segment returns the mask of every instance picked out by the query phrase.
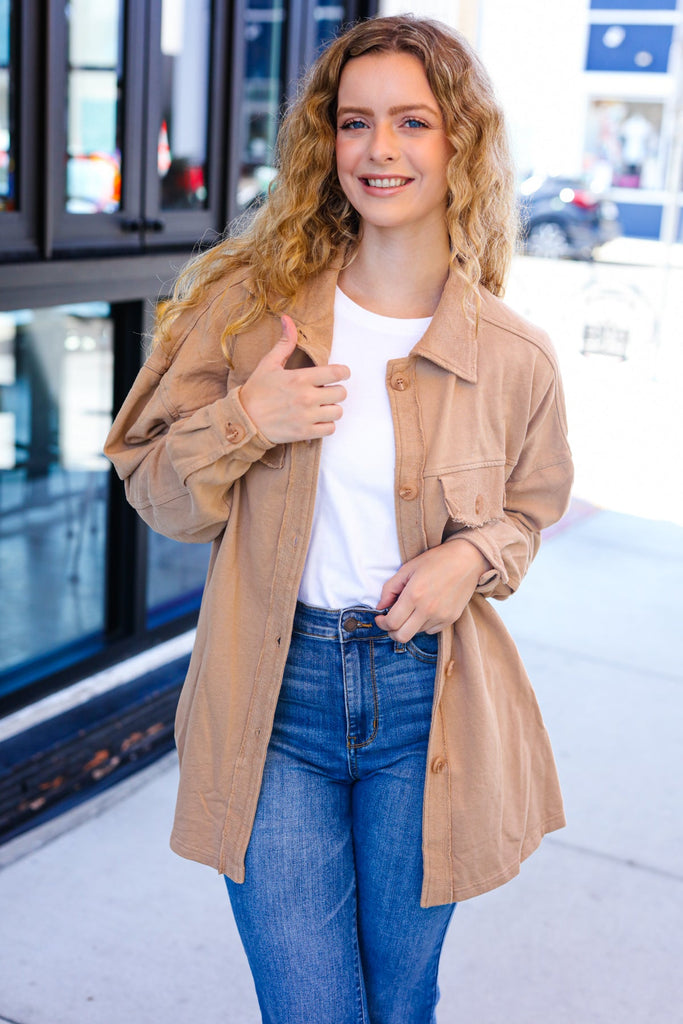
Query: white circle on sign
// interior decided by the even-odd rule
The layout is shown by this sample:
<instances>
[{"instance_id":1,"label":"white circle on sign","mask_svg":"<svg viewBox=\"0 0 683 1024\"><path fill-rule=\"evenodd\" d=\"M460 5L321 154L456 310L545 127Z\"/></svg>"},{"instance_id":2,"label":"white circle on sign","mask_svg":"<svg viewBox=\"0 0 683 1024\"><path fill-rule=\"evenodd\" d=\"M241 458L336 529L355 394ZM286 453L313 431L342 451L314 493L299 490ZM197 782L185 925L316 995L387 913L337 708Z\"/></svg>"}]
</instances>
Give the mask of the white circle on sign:
<instances>
[{"instance_id":1,"label":"white circle on sign","mask_svg":"<svg viewBox=\"0 0 683 1024\"><path fill-rule=\"evenodd\" d=\"M606 47L611 48L618 48L623 42L626 35L625 29L621 26L613 25L606 30L603 36L603 42Z\"/></svg>"}]
</instances>

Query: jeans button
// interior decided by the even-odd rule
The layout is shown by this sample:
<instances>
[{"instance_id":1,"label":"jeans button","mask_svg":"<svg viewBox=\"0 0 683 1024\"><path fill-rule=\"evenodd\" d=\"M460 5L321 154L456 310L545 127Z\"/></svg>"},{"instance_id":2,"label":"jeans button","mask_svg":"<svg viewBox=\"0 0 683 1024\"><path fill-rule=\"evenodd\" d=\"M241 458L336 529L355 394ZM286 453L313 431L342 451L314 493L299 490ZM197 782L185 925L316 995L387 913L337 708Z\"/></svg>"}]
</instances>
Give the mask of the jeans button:
<instances>
[{"instance_id":1,"label":"jeans button","mask_svg":"<svg viewBox=\"0 0 683 1024\"><path fill-rule=\"evenodd\" d=\"M345 620L343 626L346 631L351 632L357 628L358 624L358 620L352 616Z\"/></svg>"}]
</instances>

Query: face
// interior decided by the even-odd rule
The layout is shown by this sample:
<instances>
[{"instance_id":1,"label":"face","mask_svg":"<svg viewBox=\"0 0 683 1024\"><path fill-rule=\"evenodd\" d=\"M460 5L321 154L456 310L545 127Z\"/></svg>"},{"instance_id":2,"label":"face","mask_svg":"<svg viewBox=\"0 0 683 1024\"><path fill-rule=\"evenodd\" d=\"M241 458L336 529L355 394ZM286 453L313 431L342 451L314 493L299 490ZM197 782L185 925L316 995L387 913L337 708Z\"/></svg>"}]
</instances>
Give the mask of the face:
<instances>
[{"instance_id":1,"label":"face","mask_svg":"<svg viewBox=\"0 0 683 1024\"><path fill-rule=\"evenodd\" d=\"M444 131L443 118L420 60L411 53L366 54L351 60L343 68L338 89L336 148L338 178L345 194L365 224L386 230L417 225L431 231L437 222L443 229L447 197L446 167L454 151Z\"/></svg>"}]
</instances>

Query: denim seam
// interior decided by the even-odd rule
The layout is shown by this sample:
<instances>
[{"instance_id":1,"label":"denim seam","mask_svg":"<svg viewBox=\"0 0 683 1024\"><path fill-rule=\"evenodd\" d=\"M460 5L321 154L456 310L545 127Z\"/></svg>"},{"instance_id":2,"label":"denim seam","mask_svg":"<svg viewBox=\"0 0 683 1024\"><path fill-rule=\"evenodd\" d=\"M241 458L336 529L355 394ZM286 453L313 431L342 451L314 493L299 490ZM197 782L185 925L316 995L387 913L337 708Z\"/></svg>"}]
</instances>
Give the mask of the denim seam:
<instances>
[{"instance_id":1,"label":"denim seam","mask_svg":"<svg viewBox=\"0 0 683 1024\"><path fill-rule=\"evenodd\" d=\"M317 640L336 642L338 639L336 632L329 635L322 633L310 633L294 627L291 633L307 638Z\"/></svg>"},{"instance_id":2,"label":"denim seam","mask_svg":"<svg viewBox=\"0 0 683 1024\"><path fill-rule=\"evenodd\" d=\"M354 926L352 938L352 944L353 948L356 980L356 991L358 1002L358 1024L369 1024L365 1014L363 997L364 983L360 953L359 942L358 915L358 890L356 878L354 876L354 894L355 898L354 917Z\"/></svg>"},{"instance_id":3,"label":"denim seam","mask_svg":"<svg viewBox=\"0 0 683 1024\"><path fill-rule=\"evenodd\" d=\"M438 654L430 654L422 651L410 641L404 646L407 653L408 653L417 660L424 663L436 665Z\"/></svg>"},{"instance_id":4,"label":"denim seam","mask_svg":"<svg viewBox=\"0 0 683 1024\"><path fill-rule=\"evenodd\" d=\"M371 638L371 650L370 654L371 664L371 677L373 696L373 729L371 735L365 740L359 743L353 743L349 737L348 745L350 749L358 750L368 746L373 742L377 735L379 723L378 691L377 687L374 654L374 644Z\"/></svg>"}]
</instances>

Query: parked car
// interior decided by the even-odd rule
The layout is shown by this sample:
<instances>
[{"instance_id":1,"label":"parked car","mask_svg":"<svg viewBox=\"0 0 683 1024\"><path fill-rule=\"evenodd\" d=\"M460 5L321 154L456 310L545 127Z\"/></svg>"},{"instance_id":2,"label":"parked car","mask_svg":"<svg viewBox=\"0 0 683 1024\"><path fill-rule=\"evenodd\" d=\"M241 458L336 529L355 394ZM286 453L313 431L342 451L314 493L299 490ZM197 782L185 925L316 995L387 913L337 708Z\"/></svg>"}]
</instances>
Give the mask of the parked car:
<instances>
[{"instance_id":1,"label":"parked car","mask_svg":"<svg viewBox=\"0 0 683 1024\"><path fill-rule=\"evenodd\" d=\"M530 255L544 257L590 259L596 248L621 234L617 206L613 201L602 199L580 180L564 177L535 175L523 181L519 189L521 211L523 251Z\"/></svg>"}]
</instances>

